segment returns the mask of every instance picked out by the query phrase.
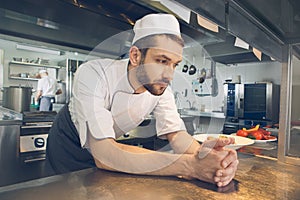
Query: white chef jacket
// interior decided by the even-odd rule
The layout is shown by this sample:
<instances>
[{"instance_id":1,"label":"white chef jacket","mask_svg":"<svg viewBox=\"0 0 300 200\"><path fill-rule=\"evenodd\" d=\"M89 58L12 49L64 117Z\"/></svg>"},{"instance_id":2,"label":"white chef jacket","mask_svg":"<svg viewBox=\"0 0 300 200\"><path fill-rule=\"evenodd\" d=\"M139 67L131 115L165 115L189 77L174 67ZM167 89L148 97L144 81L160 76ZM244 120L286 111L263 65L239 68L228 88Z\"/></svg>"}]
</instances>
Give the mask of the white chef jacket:
<instances>
[{"instance_id":1,"label":"white chef jacket","mask_svg":"<svg viewBox=\"0 0 300 200\"><path fill-rule=\"evenodd\" d=\"M165 134L181 130L186 130L184 123L177 111L173 94L169 86L161 96L157 96L153 95L147 91L140 94L133 94L134 91L128 80L127 73L128 59L121 60L101 59L97 59L85 63L78 68L74 78L73 95L70 101L69 108L72 120L79 134L81 145L85 147L86 143L87 133L90 132L92 136L98 139L109 138L117 138L127 132L135 128L152 112L156 120L156 125L157 135L161 137Z\"/></svg>"},{"instance_id":2,"label":"white chef jacket","mask_svg":"<svg viewBox=\"0 0 300 200\"><path fill-rule=\"evenodd\" d=\"M42 78L38 80L37 90L41 90L42 92L42 96L50 97L54 97L56 93L57 89L57 85L56 80L48 76L46 76L42 77Z\"/></svg>"}]
</instances>

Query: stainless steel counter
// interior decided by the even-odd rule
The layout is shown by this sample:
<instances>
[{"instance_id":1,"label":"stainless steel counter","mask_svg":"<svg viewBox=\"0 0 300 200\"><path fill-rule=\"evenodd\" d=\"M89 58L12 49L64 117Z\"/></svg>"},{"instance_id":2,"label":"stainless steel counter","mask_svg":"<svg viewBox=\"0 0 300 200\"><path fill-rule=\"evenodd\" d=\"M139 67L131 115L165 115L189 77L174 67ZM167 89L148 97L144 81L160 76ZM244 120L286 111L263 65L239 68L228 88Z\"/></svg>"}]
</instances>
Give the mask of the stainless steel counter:
<instances>
[{"instance_id":1,"label":"stainless steel counter","mask_svg":"<svg viewBox=\"0 0 300 200\"><path fill-rule=\"evenodd\" d=\"M44 151L46 143L45 141L50 125L35 124L31 126L24 124L24 119L25 113L20 113L6 108L0 107L0 177L0 186L3 186L43 177L45 177L46 173L43 168L44 164ZM47 116L43 116L44 119L48 119Z\"/></svg>"},{"instance_id":2,"label":"stainless steel counter","mask_svg":"<svg viewBox=\"0 0 300 200\"><path fill-rule=\"evenodd\" d=\"M217 118L225 119L225 116L223 112L203 112L199 110L186 109L182 109L181 111L180 109L180 114L185 115L198 117L202 117Z\"/></svg>"},{"instance_id":3,"label":"stainless steel counter","mask_svg":"<svg viewBox=\"0 0 300 200\"><path fill-rule=\"evenodd\" d=\"M0 125L20 125L22 122L23 117L21 113L5 108L1 106L0 107Z\"/></svg>"},{"instance_id":4,"label":"stainless steel counter","mask_svg":"<svg viewBox=\"0 0 300 200\"><path fill-rule=\"evenodd\" d=\"M92 200L96 199L117 200L127 200L138 199L151 200L155 199L164 200L187 199L211 199L215 200L234 199L279 200L299 199L300 193L300 167L279 163L274 160L245 155L239 153L240 163L235 179L227 186L222 188L218 188L214 185L199 181L188 181L174 177L140 176L94 169L89 169L59 176L54 176L23 183L0 188L0 200L20 199L25 200L57 199L64 200L74 199L78 200L87 199Z\"/></svg>"}]
</instances>

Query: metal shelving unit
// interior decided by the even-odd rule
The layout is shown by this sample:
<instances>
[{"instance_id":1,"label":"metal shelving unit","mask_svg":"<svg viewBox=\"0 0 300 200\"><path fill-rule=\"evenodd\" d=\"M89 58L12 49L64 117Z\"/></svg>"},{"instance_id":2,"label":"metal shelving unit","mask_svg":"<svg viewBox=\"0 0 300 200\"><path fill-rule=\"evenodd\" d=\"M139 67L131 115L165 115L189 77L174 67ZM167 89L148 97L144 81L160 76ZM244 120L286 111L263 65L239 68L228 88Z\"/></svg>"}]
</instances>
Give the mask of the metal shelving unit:
<instances>
[{"instance_id":1,"label":"metal shelving unit","mask_svg":"<svg viewBox=\"0 0 300 200\"><path fill-rule=\"evenodd\" d=\"M53 65L40 64L36 63L25 62L11 61L10 64L24 65L27 66L37 67L52 68L60 69L62 67Z\"/></svg>"},{"instance_id":2,"label":"metal shelving unit","mask_svg":"<svg viewBox=\"0 0 300 200\"><path fill-rule=\"evenodd\" d=\"M14 61L10 61L9 64L9 77L10 79L21 80L36 81L40 79L33 77L24 77L18 76L15 74L11 74L11 65L13 65L15 67L30 67L42 69L49 68L55 69L57 70L61 68L60 66L54 65L40 64L36 63L24 62Z\"/></svg>"}]
</instances>

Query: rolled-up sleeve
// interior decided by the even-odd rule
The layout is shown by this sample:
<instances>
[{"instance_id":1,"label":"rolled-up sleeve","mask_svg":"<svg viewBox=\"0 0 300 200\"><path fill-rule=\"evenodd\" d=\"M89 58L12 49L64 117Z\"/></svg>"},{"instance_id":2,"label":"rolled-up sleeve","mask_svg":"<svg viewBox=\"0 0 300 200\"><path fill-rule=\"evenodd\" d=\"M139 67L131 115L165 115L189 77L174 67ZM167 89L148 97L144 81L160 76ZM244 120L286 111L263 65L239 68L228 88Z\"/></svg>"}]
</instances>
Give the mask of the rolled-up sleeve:
<instances>
[{"instance_id":1,"label":"rolled-up sleeve","mask_svg":"<svg viewBox=\"0 0 300 200\"><path fill-rule=\"evenodd\" d=\"M92 136L98 139L109 138L107 137L115 138L115 133L113 127L113 121L111 113L107 108L107 102L109 98L108 85L106 81L105 75L101 67L95 67L87 62L81 66L77 71L74 79L73 94L72 101L70 102L72 119L79 134L82 147L85 146L88 130L92 135Z\"/></svg>"}]
</instances>

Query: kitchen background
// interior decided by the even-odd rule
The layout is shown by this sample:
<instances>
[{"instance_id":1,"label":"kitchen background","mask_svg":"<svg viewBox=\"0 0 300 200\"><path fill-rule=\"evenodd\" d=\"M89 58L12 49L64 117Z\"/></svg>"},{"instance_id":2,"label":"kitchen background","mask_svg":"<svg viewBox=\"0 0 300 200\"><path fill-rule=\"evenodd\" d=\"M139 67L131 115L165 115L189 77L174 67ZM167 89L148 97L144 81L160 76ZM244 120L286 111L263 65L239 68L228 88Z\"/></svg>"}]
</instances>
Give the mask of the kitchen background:
<instances>
[{"instance_id":1,"label":"kitchen background","mask_svg":"<svg viewBox=\"0 0 300 200\"><path fill-rule=\"evenodd\" d=\"M239 81L236 79L240 79L241 83L270 82L280 85L281 77L281 64L275 61L265 62L260 62L258 59L257 62L226 65L219 63L216 64L216 76L218 92L214 97L210 96L212 87L211 88L212 83L210 75L211 71L211 60L201 45L197 46L200 56L195 54L194 48L186 48L184 52L184 59L177 68L175 77L172 86L174 93L178 92L181 96L179 108L188 108L192 105L187 100L193 101L193 98L198 108L196 109L200 109L200 105L205 104L205 109L208 111L222 111L222 107L224 107L224 92L223 85L226 80ZM88 54L84 54L75 52L59 50L59 46L56 51L60 52L64 52L63 55L54 55L25 50L21 50L17 49L18 42L0 39L0 44L2 55L0 69L1 78L0 87L17 86L29 86L36 90L37 84L37 80L31 79L27 76L24 80L11 78L11 76L20 76L25 73L28 76L35 76L39 70L45 68L45 65L36 66L26 65L24 66L10 63L16 58L21 58L28 61L25 62L35 62L39 59L47 61L46 65L53 66L64 67L59 65L68 59L85 61ZM195 86L195 82L199 77L203 68L207 71L207 79L201 84ZM195 74L189 75L190 74L182 71L185 64L191 65L195 65L197 69ZM65 81L63 77L59 77L56 68L47 68L49 75L58 79L58 82ZM195 92L195 88L199 88L198 92ZM48 48L44 46L38 46L41 48ZM27 46L33 45L27 42ZM2 101L2 92L0 98ZM199 93L200 97L195 95Z\"/></svg>"},{"instance_id":2,"label":"kitchen background","mask_svg":"<svg viewBox=\"0 0 300 200\"><path fill-rule=\"evenodd\" d=\"M239 84L269 82L280 86L281 93L275 97L280 100L280 114L279 128L272 129L278 138L278 143L266 143L267 151L260 149L260 153L266 153L272 157L277 157L280 161L299 164L300 106L298 102L300 97L300 50L299 0L276 0L271 4L267 1L255 0L231 1L216 0L206 1L160 0L156 1L140 0L96 1L82 0L78 1L66 0L0 0L0 87L20 86L31 86L35 91L37 83L35 76L39 69L46 68L51 76L55 77L62 87L66 88L66 97L59 100L60 106L67 101L70 94L71 78L68 73L73 73L81 62L98 57L118 57L128 50L131 35L124 35L127 40L120 40L118 33L131 29L136 20L148 13L159 12L174 13L180 21L182 32L196 41L188 41L184 50L184 60L177 68L172 86L176 102L189 133L214 133L221 132L224 124L240 128L246 125L244 118L226 118L226 83L235 83ZM28 116L24 113L16 113L16 120L7 120L7 116L3 115L0 128L0 169L0 186L17 182L45 176L41 171L45 154L45 141L54 115L38 116ZM146 119L146 122L129 134L154 133L154 119ZM18 49L21 45L37 47L46 50L54 50L58 55ZM146 145L150 142L153 148L153 136L134 143ZM88 55L99 43L103 45L95 51L98 55ZM30 127L27 123L42 123L42 127ZM101 43L109 37L115 43ZM0 92L0 105L4 93ZM236 45L237 41L242 41L242 46ZM24 141L30 148L24 149ZM203 21L212 27L202 25ZM69 66L74 62L76 67Z\"/></svg>"}]
</instances>

